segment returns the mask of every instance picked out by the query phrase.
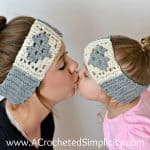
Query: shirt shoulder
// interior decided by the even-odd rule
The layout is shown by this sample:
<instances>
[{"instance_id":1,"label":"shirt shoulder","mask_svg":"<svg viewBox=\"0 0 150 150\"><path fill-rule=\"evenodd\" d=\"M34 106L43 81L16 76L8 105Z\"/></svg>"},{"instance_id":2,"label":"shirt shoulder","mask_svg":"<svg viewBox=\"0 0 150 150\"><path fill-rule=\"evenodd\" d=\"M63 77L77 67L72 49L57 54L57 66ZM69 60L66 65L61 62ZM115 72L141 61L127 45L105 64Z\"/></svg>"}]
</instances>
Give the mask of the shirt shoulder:
<instances>
[{"instance_id":1,"label":"shirt shoulder","mask_svg":"<svg viewBox=\"0 0 150 150\"><path fill-rule=\"evenodd\" d=\"M50 113L49 114L43 121L41 125L41 130L43 139L48 140L52 140L53 139L55 127L54 122L53 113L52 112Z\"/></svg>"},{"instance_id":2,"label":"shirt shoulder","mask_svg":"<svg viewBox=\"0 0 150 150\"><path fill-rule=\"evenodd\" d=\"M122 143L123 144L125 143L129 145L131 144L132 145L136 143L140 144L142 145L135 145L135 148L133 149L142 150L149 150L150 144L150 101L150 93L149 91L145 91L141 96L139 101L138 104L128 111L113 119L109 119L105 118L104 121L103 127L104 131L104 137L109 140L113 141L115 139ZM131 149L128 147L125 146L127 145L123 145L121 149ZM114 146L111 145L108 146L111 148L111 146L114 148ZM118 148L117 146L116 150Z\"/></svg>"},{"instance_id":3,"label":"shirt shoulder","mask_svg":"<svg viewBox=\"0 0 150 150\"><path fill-rule=\"evenodd\" d=\"M150 92L148 91L144 91L146 92L143 92L138 103L135 106L125 113L123 115L124 120L129 122L130 124L130 122L135 123L133 122L137 123L138 122L149 123L150 119L150 112L149 114L150 110Z\"/></svg>"}]
</instances>

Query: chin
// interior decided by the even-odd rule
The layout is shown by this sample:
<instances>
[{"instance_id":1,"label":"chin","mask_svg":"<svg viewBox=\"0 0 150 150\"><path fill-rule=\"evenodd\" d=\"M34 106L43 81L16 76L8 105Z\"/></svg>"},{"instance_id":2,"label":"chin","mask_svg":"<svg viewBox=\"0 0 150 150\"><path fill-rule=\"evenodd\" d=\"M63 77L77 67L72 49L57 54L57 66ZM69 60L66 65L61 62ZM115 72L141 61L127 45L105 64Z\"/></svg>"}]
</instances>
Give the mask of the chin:
<instances>
[{"instance_id":1,"label":"chin","mask_svg":"<svg viewBox=\"0 0 150 150\"><path fill-rule=\"evenodd\" d=\"M95 99L91 98L91 96L89 96L85 93L79 90L78 91L79 95L85 99L86 100L93 100Z\"/></svg>"},{"instance_id":2,"label":"chin","mask_svg":"<svg viewBox=\"0 0 150 150\"><path fill-rule=\"evenodd\" d=\"M74 89L71 90L67 92L65 97L63 99L65 100L73 96L74 96L76 90Z\"/></svg>"},{"instance_id":3,"label":"chin","mask_svg":"<svg viewBox=\"0 0 150 150\"><path fill-rule=\"evenodd\" d=\"M86 95L79 89L78 88L78 92L80 96L85 98L88 99Z\"/></svg>"},{"instance_id":4,"label":"chin","mask_svg":"<svg viewBox=\"0 0 150 150\"><path fill-rule=\"evenodd\" d=\"M75 95L76 91L76 89L74 87L70 93L69 97L71 97Z\"/></svg>"}]
</instances>

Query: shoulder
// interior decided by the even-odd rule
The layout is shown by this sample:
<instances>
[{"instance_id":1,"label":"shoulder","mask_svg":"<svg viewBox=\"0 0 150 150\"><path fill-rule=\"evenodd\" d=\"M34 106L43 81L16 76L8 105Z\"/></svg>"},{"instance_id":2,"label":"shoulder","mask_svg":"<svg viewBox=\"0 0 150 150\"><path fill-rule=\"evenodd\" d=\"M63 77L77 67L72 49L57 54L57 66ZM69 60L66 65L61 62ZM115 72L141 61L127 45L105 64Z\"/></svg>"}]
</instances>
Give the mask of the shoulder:
<instances>
[{"instance_id":1,"label":"shoulder","mask_svg":"<svg viewBox=\"0 0 150 150\"><path fill-rule=\"evenodd\" d=\"M9 142L10 138L8 133L6 128L5 130L5 128L0 126L0 149L5 150L9 150L12 149L8 146L9 144Z\"/></svg>"},{"instance_id":2,"label":"shoulder","mask_svg":"<svg viewBox=\"0 0 150 150\"><path fill-rule=\"evenodd\" d=\"M137 133L141 133L140 132L144 134L144 132L149 134L150 136L150 112L149 114L150 110L150 91L147 90L145 91L141 94L140 100L133 108L123 115L123 119L128 127L132 130L131 132ZM136 131L138 132L133 132Z\"/></svg>"},{"instance_id":3,"label":"shoulder","mask_svg":"<svg viewBox=\"0 0 150 150\"><path fill-rule=\"evenodd\" d=\"M145 123L143 122L149 123L150 119L150 112L149 114L150 110L150 92L148 91L146 91L141 94L139 102L132 108L128 111L123 114L123 116L124 120L128 122L129 124L130 122L133 123L141 122Z\"/></svg>"},{"instance_id":4,"label":"shoulder","mask_svg":"<svg viewBox=\"0 0 150 150\"><path fill-rule=\"evenodd\" d=\"M5 109L4 104L3 102L0 102L0 128L6 127L5 126L5 125L7 121L7 117ZM1 131L0 130L0 132L1 132Z\"/></svg>"},{"instance_id":5,"label":"shoulder","mask_svg":"<svg viewBox=\"0 0 150 150\"><path fill-rule=\"evenodd\" d=\"M44 119L42 123L45 124L49 124L54 125L54 121L53 114L52 112L50 113L49 113L47 117Z\"/></svg>"},{"instance_id":6,"label":"shoulder","mask_svg":"<svg viewBox=\"0 0 150 150\"><path fill-rule=\"evenodd\" d=\"M136 138L136 137L145 138L149 138L150 136L150 117L146 115L142 114L130 114L132 115L127 115L123 117L125 124L125 128L126 126L128 136Z\"/></svg>"},{"instance_id":7,"label":"shoulder","mask_svg":"<svg viewBox=\"0 0 150 150\"><path fill-rule=\"evenodd\" d=\"M43 134L44 132L45 137L49 139L53 139L54 132L55 126L54 124L53 113L50 113L44 120L41 125L42 129Z\"/></svg>"},{"instance_id":8,"label":"shoulder","mask_svg":"<svg viewBox=\"0 0 150 150\"><path fill-rule=\"evenodd\" d=\"M146 90L141 94L142 99L143 97L146 98L150 99L150 88Z\"/></svg>"},{"instance_id":9,"label":"shoulder","mask_svg":"<svg viewBox=\"0 0 150 150\"><path fill-rule=\"evenodd\" d=\"M4 103L0 102L0 137L1 139L5 138L3 139L7 138L5 139L9 138L9 135L13 135L14 137L13 133L14 134L12 131L14 131L14 128L10 122L8 118L5 110Z\"/></svg>"},{"instance_id":10,"label":"shoulder","mask_svg":"<svg viewBox=\"0 0 150 150\"><path fill-rule=\"evenodd\" d=\"M137 147L134 149L140 150L138 149L148 150L150 145L150 118L149 118L145 116L141 116L139 115L135 118L132 117L132 121L130 118L126 124L126 128L125 132L119 137L122 138L125 142L126 140L126 143L134 145L133 144Z\"/></svg>"}]
</instances>

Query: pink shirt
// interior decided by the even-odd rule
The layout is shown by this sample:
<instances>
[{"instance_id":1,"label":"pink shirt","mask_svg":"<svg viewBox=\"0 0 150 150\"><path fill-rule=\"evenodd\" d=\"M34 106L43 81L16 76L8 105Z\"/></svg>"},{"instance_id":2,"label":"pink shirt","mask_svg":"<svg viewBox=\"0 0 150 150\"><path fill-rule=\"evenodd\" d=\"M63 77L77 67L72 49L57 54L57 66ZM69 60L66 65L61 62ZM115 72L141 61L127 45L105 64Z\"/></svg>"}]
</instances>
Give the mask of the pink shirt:
<instances>
[{"instance_id":1,"label":"pink shirt","mask_svg":"<svg viewBox=\"0 0 150 150\"><path fill-rule=\"evenodd\" d=\"M107 118L107 112L104 120L103 125L104 139L109 150L150 150L150 91L147 91L143 92L138 103L132 108L126 112L112 119Z\"/></svg>"}]
</instances>

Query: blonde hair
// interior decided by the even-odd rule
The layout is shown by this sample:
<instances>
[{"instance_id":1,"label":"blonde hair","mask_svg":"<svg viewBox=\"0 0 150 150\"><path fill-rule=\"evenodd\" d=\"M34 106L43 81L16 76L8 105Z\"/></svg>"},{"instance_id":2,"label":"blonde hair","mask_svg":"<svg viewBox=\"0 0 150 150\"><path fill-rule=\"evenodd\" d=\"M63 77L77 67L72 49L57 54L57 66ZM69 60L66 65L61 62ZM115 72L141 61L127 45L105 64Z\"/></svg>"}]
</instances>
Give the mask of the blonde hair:
<instances>
[{"instance_id":1,"label":"blonde hair","mask_svg":"<svg viewBox=\"0 0 150 150\"><path fill-rule=\"evenodd\" d=\"M133 39L123 36L112 36L112 40L111 38L112 44L114 49L115 57L123 72L131 79L138 83L145 85L149 85L150 83L150 36L146 37L141 39L141 44L137 41Z\"/></svg>"}]
</instances>

